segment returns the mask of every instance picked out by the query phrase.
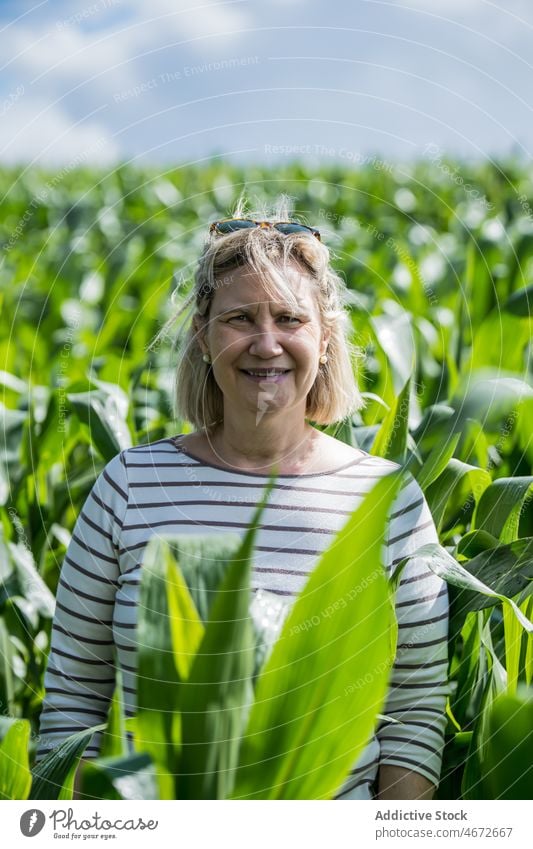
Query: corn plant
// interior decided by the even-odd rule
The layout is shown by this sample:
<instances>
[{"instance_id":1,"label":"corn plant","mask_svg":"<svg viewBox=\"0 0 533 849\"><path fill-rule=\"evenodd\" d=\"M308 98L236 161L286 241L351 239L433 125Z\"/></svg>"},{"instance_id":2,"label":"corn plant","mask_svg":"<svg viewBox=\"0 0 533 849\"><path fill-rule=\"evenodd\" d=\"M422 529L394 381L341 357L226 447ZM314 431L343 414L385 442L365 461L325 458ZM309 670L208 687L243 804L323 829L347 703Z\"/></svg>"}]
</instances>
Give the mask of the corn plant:
<instances>
[{"instance_id":1,"label":"corn plant","mask_svg":"<svg viewBox=\"0 0 533 849\"><path fill-rule=\"evenodd\" d=\"M396 625L388 583L380 561L388 511L401 481L398 471L377 483L325 552L287 616L277 640L261 665L256 662L262 637L249 616L251 558L256 530L265 501L261 503L243 540L237 536L216 541L182 536L152 539L148 545L143 563L138 628L138 685L136 717L126 720L114 708L107 727L108 740L114 741L115 754L84 766L83 791L94 796L110 791L113 799L123 783L138 792L142 782L157 798L202 799L251 798L332 798L369 739L384 699L396 644ZM75 735L40 762L34 773L33 798L47 798L67 787L92 730ZM355 587L364 587L335 617L318 617L323 608L348 594ZM349 686L356 677L369 675L370 684L357 688ZM363 615L369 609L380 609L380 625ZM301 629L301 623L318 619L321 627ZM128 752L126 741L127 728L133 735L133 750ZM220 557L221 546L232 555Z\"/></svg>"},{"instance_id":2,"label":"corn plant","mask_svg":"<svg viewBox=\"0 0 533 849\"><path fill-rule=\"evenodd\" d=\"M487 205L466 197L462 187L426 161L393 170L321 168L310 173L297 162L273 173L262 165L254 169L254 187L259 203L282 185L334 249L334 263L346 281L354 339L366 355L357 377L367 405L352 419L326 430L342 440L407 467L422 487L434 517L443 551L428 553L429 561L445 572L452 560L494 594L449 580L452 609L449 650L451 691L440 797L455 799L523 792L498 771L491 735L504 710L526 718L533 673L533 639L527 624L533 617L531 550L533 538L533 447L531 441L533 398L530 361L533 242L526 202L527 172L517 159L503 163L455 164L469 184L482 188ZM105 463L123 449L191 429L186 422L170 420L173 365L166 343L147 350L169 309L169 300L186 294L208 221L227 214L250 172L215 160L204 165L170 169L165 175L123 166L106 175L79 168L62 175L37 209L32 202L53 175L33 169L0 169L2 262L0 280L0 739L20 743L27 722L28 758L32 764L59 569L78 512ZM121 779L114 766L89 764L83 769L112 793L138 782L153 795L175 793L172 776L162 789L155 781L156 751L133 752L121 747L120 699L117 695L108 727L106 758L134 758ZM531 734L524 734L515 765L527 776L531 763ZM73 776L72 763L65 774L52 779L50 792L68 792ZM206 610L187 584L198 618L197 637L206 626ZM168 717L157 720L146 710L134 735L152 721L169 733ZM186 575L183 548L165 555ZM84 749L83 735L69 744L79 759ZM400 201L408 188L412 210L407 214Z\"/></svg>"}]
</instances>

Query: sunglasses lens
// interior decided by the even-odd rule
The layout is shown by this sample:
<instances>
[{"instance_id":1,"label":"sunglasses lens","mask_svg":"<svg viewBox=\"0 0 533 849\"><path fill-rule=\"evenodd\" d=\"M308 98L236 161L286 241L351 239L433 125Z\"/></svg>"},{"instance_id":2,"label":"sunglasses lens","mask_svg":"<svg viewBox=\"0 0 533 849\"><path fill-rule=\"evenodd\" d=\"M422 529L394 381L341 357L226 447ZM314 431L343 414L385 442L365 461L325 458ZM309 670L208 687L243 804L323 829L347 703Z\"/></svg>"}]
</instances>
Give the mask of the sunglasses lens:
<instances>
[{"instance_id":1,"label":"sunglasses lens","mask_svg":"<svg viewBox=\"0 0 533 849\"><path fill-rule=\"evenodd\" d=\"M227 234L242 229L254 228L261 225L257 222L250 219L228 219L215 222L210 228L220 234ZM320 240L320 234L318 230L295 222L281 222L272 225L280 232L286 235L299 232L310 233L315 236Z\"/></svg>"},{"instance_id":2,"label":"sunglasses lens","mask_svg":"<svg viewBox=\"0 0 533 849\"><path fill-rule=\"evenodd\" d=\"M297 232L311 233L313 234L318 233L318 231L313 230L307 226L295 223L283 223L274 225L277 229L285 235Z\"/></svg>"},{"instance_id":3,"label":"sunglasses lens","mask_svg":"<svg viewBox=\"0 0 533 849\"><path fill-rule=\"evenodd\" d=\"M224 234L232 232L241 229L247 228L251 228L257 226L254 221L244 220L228 220L224 221L217 222L216 228L217 232Z\"/></svg>"}]
</instances>

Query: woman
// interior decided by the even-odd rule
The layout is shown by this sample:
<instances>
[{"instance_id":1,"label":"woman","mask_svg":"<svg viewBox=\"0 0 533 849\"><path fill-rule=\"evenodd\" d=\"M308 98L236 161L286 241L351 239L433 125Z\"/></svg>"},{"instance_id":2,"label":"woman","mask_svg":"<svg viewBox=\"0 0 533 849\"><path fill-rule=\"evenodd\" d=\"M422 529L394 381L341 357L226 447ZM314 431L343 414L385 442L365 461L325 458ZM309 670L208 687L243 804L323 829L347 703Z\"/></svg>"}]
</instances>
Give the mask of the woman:
<instances>
[{"instance_id":1,"label":"woman","mask_svg":"<svg viewBox=\"0 0 533 849\"><path fill-rule=\"evenodd\" d=\"M176 412L196 426L196 431L125 450L111 460L98 478L80 514L62 567L47 673L38 760L69 734L103 721L114 686L113 647L123 670L127 715L135 711L135 625L143 550L152 533L244 531L272 470L278 475L263 515L254 553L253 590L269 590L291 604L322 552L377 480L397 465L322 433L312 425L338 422L362 406L352 367L347 315L342 305L343 283L330 267L329 254L315 229L287 223L283 205L269 222L243 221L240 207L234 218L213 224L198 266L190 305L193 313L176 376ZM445 584L413 557L404 573L396 599L400 638L384 713L399 722L383 722L335 798L431 799L439 779L445 719L448 603ZM424 543L438 541L435 527L418 483L409 475L391 511L384 557L387 570ZM95 735L84 757L97 757L101 735Z\"/></svg>"}]
</instances>

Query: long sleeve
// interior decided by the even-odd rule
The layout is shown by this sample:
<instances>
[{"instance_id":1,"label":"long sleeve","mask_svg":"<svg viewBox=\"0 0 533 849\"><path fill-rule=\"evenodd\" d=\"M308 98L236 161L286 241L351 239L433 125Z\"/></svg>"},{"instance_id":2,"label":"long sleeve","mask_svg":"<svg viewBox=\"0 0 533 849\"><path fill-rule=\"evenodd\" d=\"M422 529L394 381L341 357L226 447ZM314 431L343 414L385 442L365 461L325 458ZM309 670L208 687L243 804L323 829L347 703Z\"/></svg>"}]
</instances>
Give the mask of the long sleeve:
<instances>
[{"instance_id":1,"label":"long sleeve","mask_svg":"<svg viewBox=\"0 0 533 849\"><path fill-rule=\"evenodd\" d=\"M448 627L448 596L446 583L438 577L420 559L414 558L409 561L402 574L396 597L396 612L398 623L398 645L387 698L383 712L402 724L382 723L376 733L380 746L380 765L396 765L420 773L437 786L440 778L444 731L446 723L445 711L446 699L449 691L447 675L448 653L447 641ZM397 497L390 516L387 546L387 565L392 570L405 557L423 545L438 541L438 536L429 508L418 483L408 474L406 484Z\"/></svg>"},{"instance_id":2,"label":"long sleeve","mask_svg":"<svg viewBox=\"0 0 533 849\"><path fill-rule=\"evenodd\" d=\"M36 763L71 734L105 721L115 682L115 663L112 621L119 574L117 551L121 529L128 501L128 479L122 451L108 463L95 482L78 517L62 565L56 599L56 607L52 628L51 645L45 676L45 695L40 721L39 745L36 757ZM98 755L102 733L96 733L92 738L83 757L93 758Z\"/></svg>"}]
</instances>

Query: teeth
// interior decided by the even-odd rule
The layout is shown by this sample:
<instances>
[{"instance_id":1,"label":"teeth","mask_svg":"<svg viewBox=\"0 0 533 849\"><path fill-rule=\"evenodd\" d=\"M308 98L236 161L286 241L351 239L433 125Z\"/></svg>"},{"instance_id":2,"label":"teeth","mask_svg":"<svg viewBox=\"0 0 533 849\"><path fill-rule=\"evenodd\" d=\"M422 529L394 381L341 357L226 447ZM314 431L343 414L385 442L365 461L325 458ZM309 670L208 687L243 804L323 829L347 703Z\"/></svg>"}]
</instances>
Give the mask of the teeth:
<instances>
[{"instance_id":1,"label":"teeth","mask_svg":"<svg viewBox=\"0 0 533 849\"><path fill-rule=\"evenodd\" d=\"M286 370L277 370L259 371L261 372L256 371L246 370L249 375L256 376L266 376L264 377L276 376L284 373Z\"/></svg>"}]
</instances>

